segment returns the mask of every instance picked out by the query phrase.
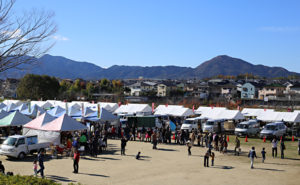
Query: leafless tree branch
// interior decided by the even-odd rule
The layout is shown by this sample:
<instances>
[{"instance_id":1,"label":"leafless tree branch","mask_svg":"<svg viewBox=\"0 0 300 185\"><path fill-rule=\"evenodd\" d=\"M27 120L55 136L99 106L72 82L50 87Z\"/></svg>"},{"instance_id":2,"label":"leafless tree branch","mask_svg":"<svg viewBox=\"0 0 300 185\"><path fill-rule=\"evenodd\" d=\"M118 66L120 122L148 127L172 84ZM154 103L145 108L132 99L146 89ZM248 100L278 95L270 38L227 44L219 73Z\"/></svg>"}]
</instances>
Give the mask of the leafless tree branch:
<instances>
[{"instance_id":1,"label":"leafless tree branch","mask_svg":"<svg viewBox=\"0 0 300 185\"><path fill-rule=\"evenodd\" d=\"M50 39L58 29L53 21L54 14L50 12L31 10L33 11L25 13L20 17L16 17L11 13L15 3L15 0L0 0L0 73L12 68L23 68L19 65L24 64L31 64L36 62L36 59L45 54L55 43Z\"/></svg>"}]
</instances>

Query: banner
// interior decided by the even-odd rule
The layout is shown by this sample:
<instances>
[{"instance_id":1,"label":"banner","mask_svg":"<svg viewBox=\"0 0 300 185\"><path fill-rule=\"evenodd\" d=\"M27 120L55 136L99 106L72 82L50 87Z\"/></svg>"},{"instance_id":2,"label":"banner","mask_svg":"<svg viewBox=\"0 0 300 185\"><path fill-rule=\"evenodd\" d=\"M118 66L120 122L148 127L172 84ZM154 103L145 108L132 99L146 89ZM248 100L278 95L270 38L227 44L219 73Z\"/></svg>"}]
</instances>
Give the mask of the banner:
<instances>
[{"instance_id":1,"label":"banner","mask_svg":"<svg viewBox=\"0 0 300 185\"><path fill-rule=\"evenodd\" d=\"M100 104L97 104L97 117L100 118Z\"/></svg>"},{"instance_id":2,"label":"banner","mask_svg":"<svg viewBox=\"0 0 300 185\"><path fill-rule=\"evenodd\" d=\"M82 117L84 117L84 104L82 102L81 106L82 112Z\"/></svg>"},{"instance_id":3,"label":"banner","mask_svg":"<svg viewBox=\"0 0 300 185\"><path fill-rule=\"evenodd\" d=\"M195 107L194 104L192 108L194 114L195 111Z\"/></svg>"},{"instance_id":4,"label":"banner","mask_svg":"<svg viewBox=\"0 0 300 185\"><path fill-rule=\"evenodd\" d=\"M152 113L154 113L154 108L155 104L153 102L152 104Z\"/></svg>"}]
</instances>

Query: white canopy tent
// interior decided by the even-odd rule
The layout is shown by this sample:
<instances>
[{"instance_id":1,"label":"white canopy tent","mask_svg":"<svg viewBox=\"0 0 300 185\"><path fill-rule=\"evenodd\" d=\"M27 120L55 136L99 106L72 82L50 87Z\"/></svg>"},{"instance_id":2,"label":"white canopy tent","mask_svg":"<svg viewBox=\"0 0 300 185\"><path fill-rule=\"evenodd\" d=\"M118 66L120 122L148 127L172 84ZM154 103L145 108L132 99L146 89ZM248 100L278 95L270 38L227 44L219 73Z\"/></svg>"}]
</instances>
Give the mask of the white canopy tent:
<instances>
[{"instance_id":1,"label":"white canopy tent","mask_svg":"<svg viewBox=\"0 0 300 185\"><path fill-rule=\"evenodd\" d=\"M249 108L245 108L242 110L242 114L247 117L256 117L260 116L260 115L265 113L266 112L274 112L274 109L261 109Z\"/></svg>"},{"instance_id":2,"label":"white canopy tent","mask_svg":"<svg viewBox=\"0 0 300 185\"><path fill-rule=\"evenodd\" d=\"M152 108L147 104L130 104L126 105L121 105L119 108L115 110L114 114L118 114L118 115L122 114L126 114L133 115L133 114L140 115L151 115L152 111Z\"/></svg>"}]
</instances>

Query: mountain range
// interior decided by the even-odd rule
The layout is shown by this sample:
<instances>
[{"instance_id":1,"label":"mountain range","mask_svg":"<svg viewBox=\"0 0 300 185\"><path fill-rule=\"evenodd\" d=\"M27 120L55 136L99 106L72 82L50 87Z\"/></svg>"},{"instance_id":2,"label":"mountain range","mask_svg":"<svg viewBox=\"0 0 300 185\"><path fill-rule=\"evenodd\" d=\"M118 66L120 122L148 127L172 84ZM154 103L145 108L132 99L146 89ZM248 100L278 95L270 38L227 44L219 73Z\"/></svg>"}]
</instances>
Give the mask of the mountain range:
<instances>
[{"instance_id":1,"label":"mountain range","mask_svg":"<svg viewBox=\"0 0 300 185\"><path fill-rule=\"evenodd\" d=\"M201 78L205 78L220 75L238 75L247 73L264 77L284 77L292 75L300 75L299 73L289 71L281 67L270 67L262 65L254 65L241 59L235 58L225 55L221 55L204 62L195 68L174 66L150 66L145 67L137 66L114 65L108 68L103 68L92 63L75 61L59 56L52 56L47 54L37 59L37 64L29 67L27 66L25 70L10 69L0 74L0 78L20 78L29 73L53 76L64 79L74 79L79 78L87 80L95 80L103 78L114 79L126 79L143 77L145 78L168 79L178 79Z\"/></svg>"}]
</instances>

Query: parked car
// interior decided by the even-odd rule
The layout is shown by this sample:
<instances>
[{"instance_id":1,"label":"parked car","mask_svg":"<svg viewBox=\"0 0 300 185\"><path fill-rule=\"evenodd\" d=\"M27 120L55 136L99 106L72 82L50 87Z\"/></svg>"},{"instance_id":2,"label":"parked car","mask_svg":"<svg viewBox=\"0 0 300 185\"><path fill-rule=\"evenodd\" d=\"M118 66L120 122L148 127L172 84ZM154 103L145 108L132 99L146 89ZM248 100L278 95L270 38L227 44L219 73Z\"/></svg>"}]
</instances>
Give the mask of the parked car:
<instances>
[{"instance_id":1,"label":"parked car","mask_svg":"<svg viewBox=\"0 0 300 185\"><path fill-rule=\"evenodd\" d=\"M260 125L257 120L247 120L249 121L245 121L238 124L235 129L235 135L238 136L255 136L259 134L260 130Z\"/></svg>"},{"instance_id":2,"label":"parked car","mask_svg":"<svg viewBox=\"0 0 300 185\"><path fill-rule=\"evenodd\" d=\"M276 122L274 123L270 123L264 126L262 131L260 133L260 138L265 138L263 137L270 138L271 138L275 136L277 137L284 136L286 133L287 129L286 125L282 122Z\"/></svg>"},{"instance_id":3,"label":"parked car","mask_svg":"<svg viewBox=\"0 0 300 185\"><path fill-rule=\"evenodd\" d=\"M206 121L203 126L203 132L213 132L211 133L215 132L219 133L224 131L224 120L222 119L210 119Z\"/></svg>"},{"instance_id":4,"label":"parked car","mask_svg":"<svg viewBox=\"0 0 300 185\"><path fill-rule=\"evenodd\" d=\"M49 147L51 143L47 142L40 143L39 144L37 135L26 136L22 135L12 135L14 136L9 136L3 143L1 146L0 150L0 154L3 155L10 157L12 157L22 159L26 157L26 155L31 154L35 152L39 152L41 149L45 149Z\"/></svg>"},{"instance_id":5,"label":"parked car","mask_svg":"<svg viewBox=\"0 0 300 185\"><path fill-rule=\"evenodd\" d=\"M190 133L193 128L195 130L202 129L202 123L203 119L198 118L200 117L197 117L193 118L189 118L183 121L185 122L182 124L180 129L183 130L188 130Z\"/></svg>"}]
</instances>

